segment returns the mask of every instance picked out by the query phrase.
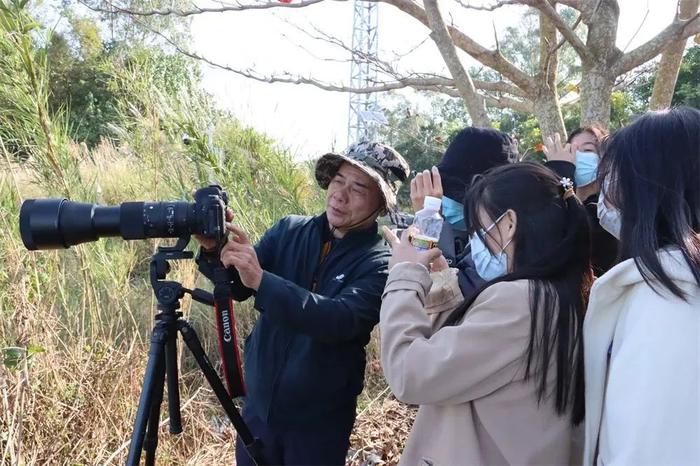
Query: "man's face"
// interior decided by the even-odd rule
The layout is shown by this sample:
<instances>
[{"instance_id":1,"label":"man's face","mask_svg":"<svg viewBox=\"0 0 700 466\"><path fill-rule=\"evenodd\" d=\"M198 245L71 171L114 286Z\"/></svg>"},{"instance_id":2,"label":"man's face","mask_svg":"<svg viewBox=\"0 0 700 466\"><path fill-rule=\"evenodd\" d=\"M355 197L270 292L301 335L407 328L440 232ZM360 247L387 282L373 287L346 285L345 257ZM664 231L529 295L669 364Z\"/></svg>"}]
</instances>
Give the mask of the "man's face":
<instances>
[{"instance_id":1,"label":"man's face","mask_svg":"<svg viewBox=\"0 0 700 466\"><path fill-rule=\"evenodd\" d=\"M375 220L382 202L382 196L378 185L372 178L361 170L347 163L343 163L329 184L327 192L326 205L326 213L330 225L336 229L339 233L344 234L351 228L363 227L370 224Z\"/></svg>"}]
</instances>

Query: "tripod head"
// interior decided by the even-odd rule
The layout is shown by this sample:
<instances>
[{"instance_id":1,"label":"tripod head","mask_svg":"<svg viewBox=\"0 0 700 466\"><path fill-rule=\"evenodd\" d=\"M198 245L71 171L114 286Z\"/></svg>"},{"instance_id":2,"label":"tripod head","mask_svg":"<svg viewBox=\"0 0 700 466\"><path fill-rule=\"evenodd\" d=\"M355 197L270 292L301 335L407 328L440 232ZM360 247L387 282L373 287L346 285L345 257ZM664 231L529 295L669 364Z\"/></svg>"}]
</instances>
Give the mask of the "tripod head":
<instances>
[{"instance_id":1,"label":"tripod head","mask_svg":"<svg viewBox=\"0 0 700 466\"><path fill-rule=\"evenodd\" d=\"M176 314L176 310L180 307L179 300L187 293L191 295L194 300L210 306L214 306L214 298L212 294L204 290L197 288L193 290L183 287L181 283L170 280L166 280L167 275L171 269L169 261L177 260L190 259L194 258L194 252L184 250L190 239L189 235L179 238L175 246L159 246L156 253L152 256L150 264L150 279L152 287L158 303L158 308L162 313L171 314Z\"/></svg>"}]
</instances>

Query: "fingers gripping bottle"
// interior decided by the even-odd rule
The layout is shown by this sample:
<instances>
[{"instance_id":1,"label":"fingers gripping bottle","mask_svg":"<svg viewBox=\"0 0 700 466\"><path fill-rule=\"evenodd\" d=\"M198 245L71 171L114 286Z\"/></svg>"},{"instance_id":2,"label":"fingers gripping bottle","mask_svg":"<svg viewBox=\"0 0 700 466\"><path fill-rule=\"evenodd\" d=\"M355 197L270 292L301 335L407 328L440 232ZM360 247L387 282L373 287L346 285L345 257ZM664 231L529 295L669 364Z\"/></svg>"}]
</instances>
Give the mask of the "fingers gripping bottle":
<instances>
[{"instance_id":1,"label":"fingers gripping bottle","mask_svg":"<svg viewBox=\"0 0 700 466\"><path fill-rule=\"evenodd\" d=\"M443 218L439 212L441 205L441 199L427 195L424 200L424 208L415 214L413 226L418 229L418 233L411 237L411 242L415 248L422 251L430 249L437 246L443 223Z\"/></svg>"}]
</instances>

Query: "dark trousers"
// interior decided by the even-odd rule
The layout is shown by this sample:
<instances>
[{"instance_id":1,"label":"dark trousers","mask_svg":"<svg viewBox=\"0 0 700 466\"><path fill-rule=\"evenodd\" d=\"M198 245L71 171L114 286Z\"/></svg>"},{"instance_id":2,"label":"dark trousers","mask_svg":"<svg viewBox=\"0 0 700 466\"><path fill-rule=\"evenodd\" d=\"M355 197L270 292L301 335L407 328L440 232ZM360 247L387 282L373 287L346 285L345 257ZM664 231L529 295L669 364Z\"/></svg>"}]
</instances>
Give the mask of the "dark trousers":
<instances>
[{"instance_id":1,"label":"dark trousers","mask_svg":"<svg viewBox=\"0 0 700 466\"><path fill-rule=\"evenodd\" d=\"M303 466L344 466L349 444L349 438L355 421L345 420L333 425L325 425L321 427L306 426L302 428L273 429L255 415L244 410L243 418L254 436L262 441L264 458L268 465ZM253 463L246 453L243 443L237 437L236 444L236 466L252 466Z\"/></svg>"}]
</instances>

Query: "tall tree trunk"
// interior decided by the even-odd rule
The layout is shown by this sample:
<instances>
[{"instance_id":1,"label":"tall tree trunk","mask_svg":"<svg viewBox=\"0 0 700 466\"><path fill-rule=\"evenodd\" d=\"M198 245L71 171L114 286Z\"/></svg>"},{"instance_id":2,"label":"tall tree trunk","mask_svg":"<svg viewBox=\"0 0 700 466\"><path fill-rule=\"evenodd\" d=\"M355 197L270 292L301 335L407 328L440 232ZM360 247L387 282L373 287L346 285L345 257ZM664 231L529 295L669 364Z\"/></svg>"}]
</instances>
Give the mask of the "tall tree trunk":
<instances>
[{"instance_id":1,"label":"tall tree trunk","mask_svg":"<svg viewBox=\"0 0 700 466\"><path fill-rule=\"evenodd\" d=\"M615 78L610 76L600 65L592 68L583 70L582 75L582 80L580 85L581 105L581 126L596 124L607 128L610 122L611 106L611 96Z\"/></svg>"},{"instance_id":2,"label":"tall tree trunk","mask_svg":"<svg viewBox=\"0 0 700 466\"><path fill-rule=\"evenodd\" d=\"M658 110L667 108L671 106L672 99L687 39L683 39L672 44L666 49L662 55L657 71L651 98L650 105L650 110ZM688 19L696 13L700 4L700 0L679 0L679 17L682 19Z\"/></svg>"},{"instance_id":3,"label":"tall tree trunk","mask_svg":"<svg viewBox=\"0 0 700 466\"><path fill-rule=\"evenodd\" d=\"M472 79L461 63L455 45L441 14L437 0L423 0L431 32L430 36L437 46L455 82L457 88L465 103L473 125L479 127L492 127L491 123L486 111L484 98L476 92Z\"/></svg>"},{"instance_id":4,"label":"tall tree trunk","mask_svg":"<svg viewBox=\"0 0 700 466\"><path fill-rule=\"evenodd\" d=\"M566 134L566 131L561 110L556 92L553 92L544 86L538 92L537 98L533 102L533 112L538 122L543 140L547 137L559 133L563 138Z\"/></svg>"},{"instance_id":5,"label":"tall tree trunk","mask_svg":"<svg viewBox=\"0 0 700 466\"><path fill-rule=\"evenodd\" d=\"M582 77L580 86L581 106L581 125L597 124L607 128L610 122L611 93L616 76L609 72L610 66L620 57L621 52L615 45L620 10L617 0L598 0L588 2L582 13L588 28L586 46L590 52L591 58L587 60L582 60Z\"/></svg>"},{"instance_id":6,"label":"tall tree trunk","mask_svg":"<svg viewBox=\"0 0 700 466\"><path fill-rule=\"evenodd\" d=\"M543 139L558 133L565 138L566 131L560 105L557 87L557 82L559 58L557 30L554 24L541 11L539 15L540 31L539 70L537 77L538 86L537 96L534 100L534 112L539 124ZM556 1L548 0L555 7Z\"/></svg>"}]
</instances>

